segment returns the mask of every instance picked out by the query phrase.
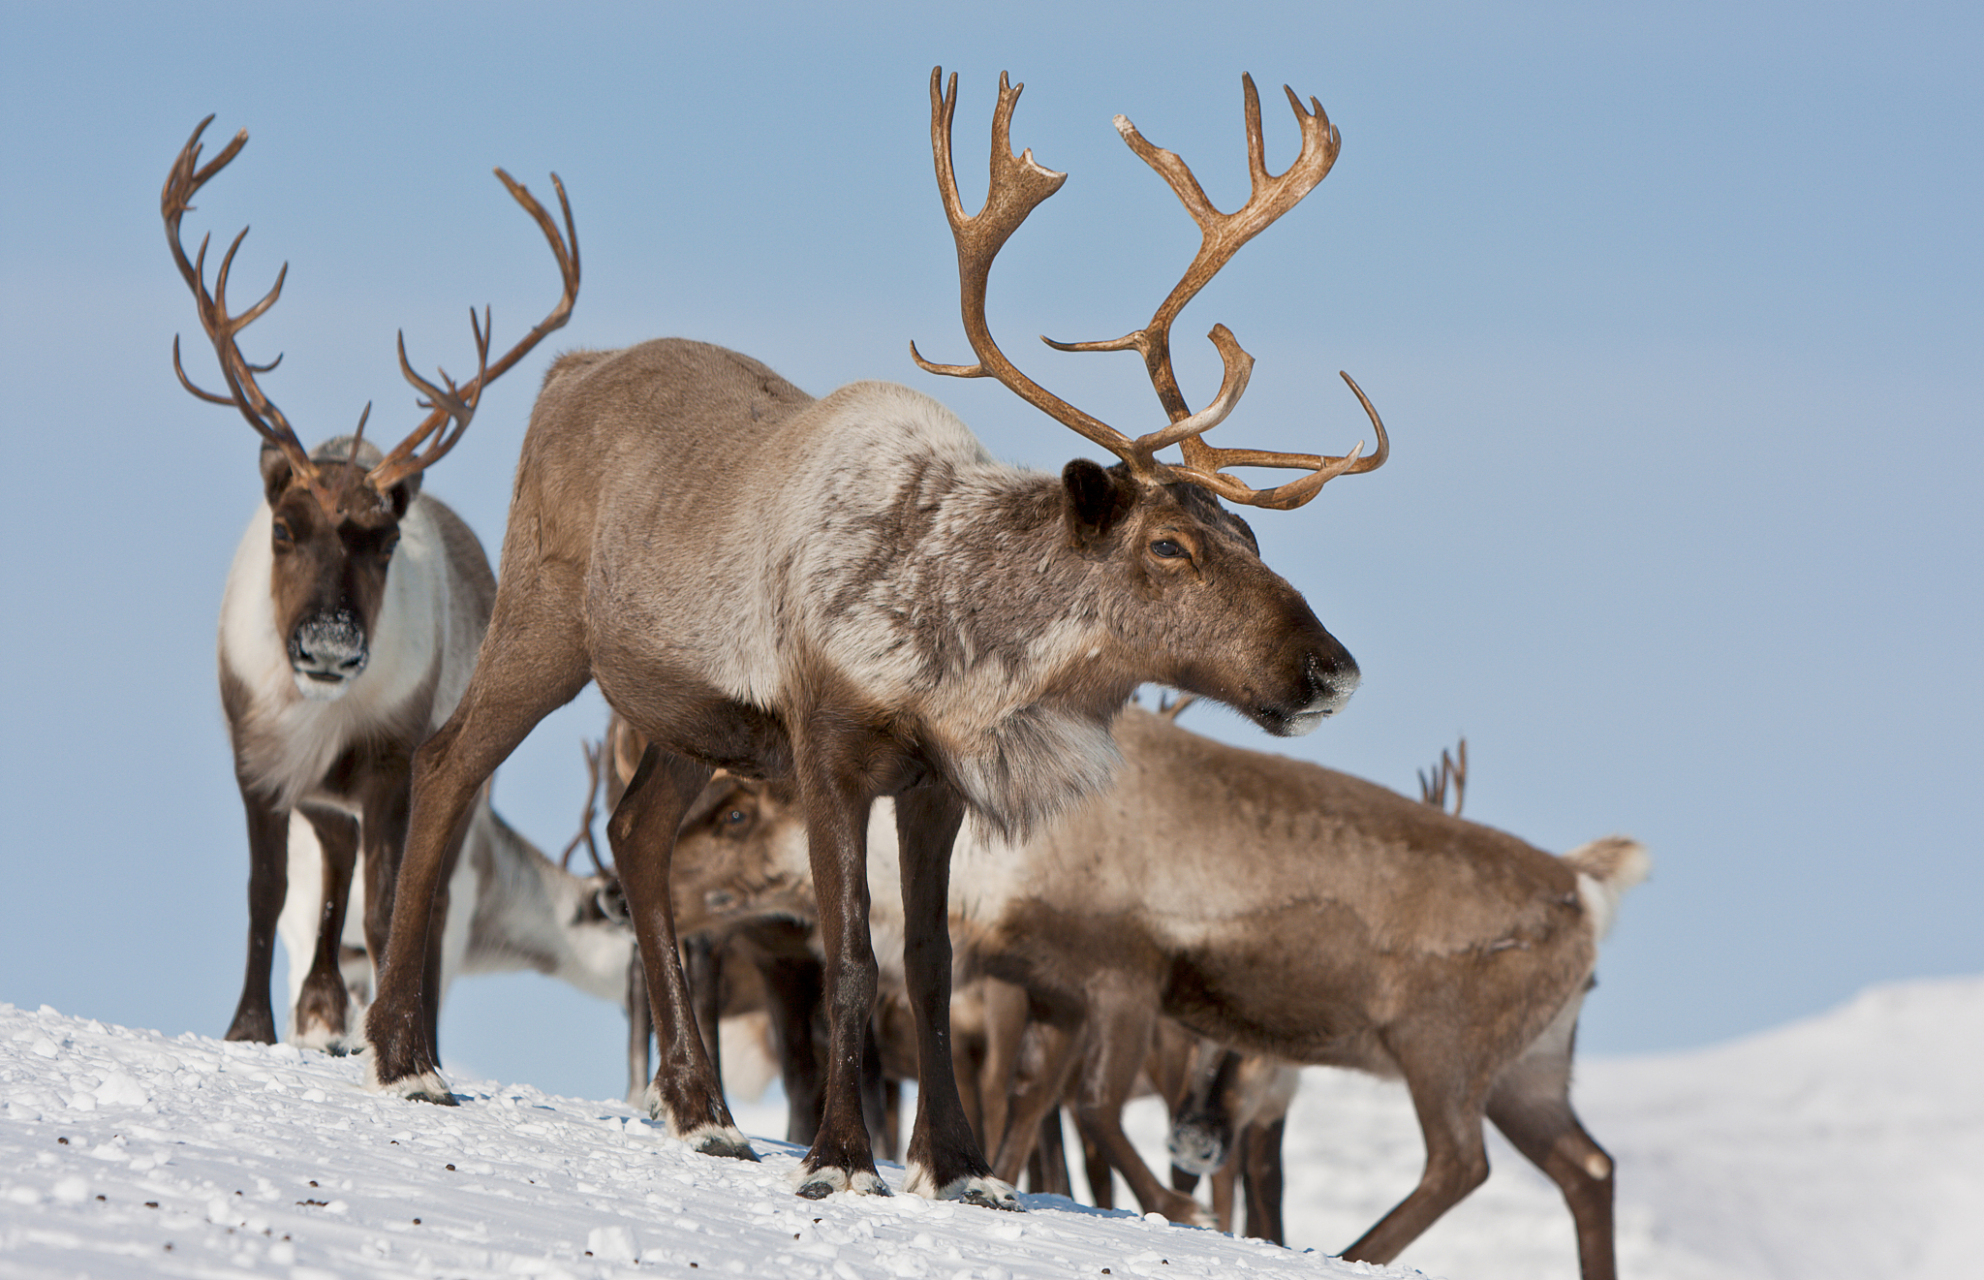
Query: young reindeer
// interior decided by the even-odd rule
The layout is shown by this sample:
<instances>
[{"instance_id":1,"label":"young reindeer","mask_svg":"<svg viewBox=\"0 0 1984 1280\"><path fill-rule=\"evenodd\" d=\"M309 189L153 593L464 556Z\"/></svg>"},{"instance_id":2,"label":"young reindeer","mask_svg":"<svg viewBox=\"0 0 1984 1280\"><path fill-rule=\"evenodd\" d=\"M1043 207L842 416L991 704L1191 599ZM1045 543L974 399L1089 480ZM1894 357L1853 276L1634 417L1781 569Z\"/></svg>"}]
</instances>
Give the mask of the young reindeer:
<instances>
[{"instance_id":1,"label":"young reindeer","mask_svg":"<svg viewBox=\"0 0 1984 1280\"><path fill-rule=\"evenodd\" d=\"M1557 858L1503 833L1322 766L1222 745L1132 706L1114 726L1125 762L1111 788L1022 843L970 822L958 844L950 920L966 973L983 972L1026 989L1048 1060L1014 1095L993 1172L1009 1179L1024 1167L1041 1117L1063 1099L1077 1062L1075 1116L1148 1210L1196 1223L1204 1212L1189 1198L1159 1184L1122 1131L1120 1115L1162 1013L1213 1042L1291 1062L1346 1067L1405 1081L1422 1127L1428 1158L1420 1185L1342 1256L1384 1264L1487 1177L1484 1115L1559 1186L1574 1217L1584 1280L1613 1278L1612 1161L1581 1127L1567 1097L1576 1018L1620 896L1647 873L1646 852L1630 839L1606 837ZM725 866L731 884L761 884L784 900L802 893L808 866L803 810L759 794L751 840L721 844L707 831L685 832L676 859L690 879L713 878L706 862ZM884 875L894 853L886 827L870 848L874 875ZM892 907L877 899L877 933L894 924Z\"/></svg>"},{"instance_id":2,"label":"young reindeer","mask_svg":"<svg viewBox=\"0 0 1984 1280\"><path fill-rule=\"evenodd\" d=\"M491 628L460 708L416 755L414 812L379 997L366 1021L374 1083L402 1096L450 1101L420 1030L423 953L447 844L483 779L543 716L591 681L650 745L608 826L649 982L660 1048L649 1108L700 1152L753 1158L730 1116L691 1017L669 905L669 861L680 819L717 768L790 782L806 815L821 913L832 1043L823 1122L798 1176L800 1195L881 1191L858 1098L862 1040L876 996L865 851L871 802L897 796L909 999L915 1014L921 1091L905 1184L916 1193L1017 1208L1010 1186L993 1180L964 1120L947 1041L951 957L945 922L951 844L967 811L997 830L1025 832L1105 784L1117 758L1111 718L1139 683L1158 681L1227 701L1276 734L1305 733L1338 709L1357 684L1357 667L1293 588L1266 567L1247 528L1214 498L1285 509L1309 500L1329 478L1379 465L1385 443L1368 459L1213 449L1196 439L1234 409L1252 361L1223 326L1214 331L1226 377L1211 407L1189 414L1169 369L1170 320L1235 251L1321 181L1339 150L1335 129L1293 97L1302 153L1281 177L1265 173L1257 94L1245 85L1253 195L1235 215L1212 210L1183 164L1117 119L1125 140L1172 184L1204 231L1200 254L1146 329L1082 348L1141 351L1174 425L1133 440L1046 392L1006 361L985 325L986 280L997 249L1065 178L1009 151L1009 121L1020 91L1001 77L986 208L966 216L950 168L955 76L947 93L937 71L930 81L933 157L958 250L964 323L979 364L923 367L958 376L991 376L1123 460L1114 469L1077 459L1059 477L1002 466L942 405L904 386L860 382L815 401L754 359L680 339L561 357L542 391L522 450ZM1229 465L1290 466L1312 474L1261 492L1220 471ZM1158 462L1155 451L1179 442L1184 464Z\"/></svg>"},{"instance_id":3,"label":"young reindeer","mask_svg":"<svg viewBox=\"0 0 1984 1280\"><path fill-rule=\"evenodd\" d=\"M189 262L178 229L195 193L247 144L245 129L202 168L200 139L211 115L196 129L172 167L160 198L168 242L217 357L227 394L207 393L187 378L174 342L174 367L183 386L200 399L236 408L261 437L264 498L235 554L223 601L219 631L219 678L248 828L250 863L248 956L243 988L227 1038L273 1043L277 1035L269 991L276 925L287 894L287 832L296 811L311 824L323 853L319 900L324 906L312 958L295 1007L293 1033L303 1043L342 1047L348 1006L337 954L360 842L365 853L368 948L382 956L410 799L413 749L447 717L466 684L494 597L494 579L476 537L450 509L420 491L422 474L460 441L487 386L568 317L580 282L576 235L561 183L553 176L565 217L566 240L537 200L499 168L496 175L544 232L563 275L564 291L550 314L498 361L489 362L489 319L471 316L479 362L478 375L459 387L444 373L439 387L413 373L400 341L401 373L425 395L426 418L388 455L362 440L369 404L355 432L307 453L286 418L256 383L281 360L258 366L240 353L238 335L279 300L287 265L267 294L243 313L229 314L225 292L245 228L228 248L209 294L204 269L208 239ZM431 1047L438 1010L438 984L430 984L420 1019ZM431 971L440 961L438 933L422 960Z\"/></svg>"}]
</instances>

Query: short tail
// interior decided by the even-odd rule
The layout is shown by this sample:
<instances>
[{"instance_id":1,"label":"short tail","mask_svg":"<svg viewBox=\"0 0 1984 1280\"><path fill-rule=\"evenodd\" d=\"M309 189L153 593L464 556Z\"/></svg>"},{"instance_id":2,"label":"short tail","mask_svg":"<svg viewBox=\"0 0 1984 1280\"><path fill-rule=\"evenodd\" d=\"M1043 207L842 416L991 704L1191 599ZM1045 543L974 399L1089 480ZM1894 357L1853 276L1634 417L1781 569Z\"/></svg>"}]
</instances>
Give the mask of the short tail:
<instances>
[{"instance_id":1,"label":"short tail","mask_svg":"<svg viewBox=\"0 0 1984 1280\"><path fill-rule=\"evenodd\" d=\"M1646 879L1651 869L1651 860L1645 848L1636 841L1622 836L1609 836L1586 844L1564 855L1563 860L1577 873L1581 898L1592 921L1594 941L1604 939L1616 917L1619 901L1627 891Z\"/></svg>"}]
</instances>

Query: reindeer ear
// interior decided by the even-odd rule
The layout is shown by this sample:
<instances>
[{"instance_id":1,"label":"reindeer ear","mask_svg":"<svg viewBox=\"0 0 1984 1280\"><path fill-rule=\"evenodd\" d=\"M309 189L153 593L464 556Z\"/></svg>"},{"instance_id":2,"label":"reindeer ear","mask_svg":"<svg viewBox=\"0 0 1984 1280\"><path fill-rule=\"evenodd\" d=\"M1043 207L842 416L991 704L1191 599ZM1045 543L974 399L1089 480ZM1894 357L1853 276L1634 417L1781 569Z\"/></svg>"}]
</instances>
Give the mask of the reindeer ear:
<instances>
[{"instance_id":1,"label":"reindeer ear","mask_svg":"<svg viewBox=\"0 0 1984 1280\"><path fill-rule=\"evenodd\" d=\"M265 489L265 500L273 508L292 478L292 469L287 458L280 449L273 445L265 444L261 449L259 463Z\"/></svg>"},{"instance_id":2,"label":"reindeer ear","mask_svg":"<svg viewBox=\"0 0 1984 1280\"><path fill-rule=\"evenodd\" d=\"M1115 474L1089 459L1077 457L1064 468L1062 479L1068 501L1067 520L1071 536L1077 545L1084 545L1107 534L1133 503L1134 495Z\"/></svg>"},{"instance_id":3,"label":"reindeer ear","mask_svg":"<svg viewBox=\"0 0 1984 1280\"><path fill-rule=\"evenodd\" d=\"M418 495L421 485L421 472L416 472L391 487L386 496L396 518L404 518L414 498Z\"/></svg>"}]
</instances>

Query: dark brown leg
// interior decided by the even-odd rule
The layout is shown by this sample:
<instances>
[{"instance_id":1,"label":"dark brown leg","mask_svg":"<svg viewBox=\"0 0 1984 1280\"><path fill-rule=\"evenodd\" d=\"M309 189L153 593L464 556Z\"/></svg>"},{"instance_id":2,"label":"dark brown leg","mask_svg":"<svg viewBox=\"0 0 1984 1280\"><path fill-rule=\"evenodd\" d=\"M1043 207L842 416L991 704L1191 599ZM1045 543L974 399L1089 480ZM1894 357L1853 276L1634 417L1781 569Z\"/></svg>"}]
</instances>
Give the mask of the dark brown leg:
<instances>
[{"instance_id":1,"label":"dark brown leg","mask_svg":"<svg viewBox=\"0 0 1984 1280\"><path fill-rule=\"evenodd\" d=\"M1061 1109L1057 1106L1042 1118L1034 1151L1028 1162L1027 1171L1029 1191L1071 1197L1072 1189L1066 1156Z\"/></svg>"},{"instance_id":2,"label":"dark brown leg","mask_svg":"<svg viewBox=\"0 0 1984 1280\"><path fill-rule=\"evenodd\" d=\"M684 938L681 943L683 968L691 993L695 1019L714 1074L721 1080L720 1018L723 999L723 961L713 934L703 933Z\"/></svg>"},{"instance_id":3,"label":"dark brown leg","mask_svg":"<svg viewBox=\"0 0 1984 1280\"><path fill-rule=\"evenodd\" d=\"M276 927L287 892L287 834L289 815L276 809L244 782L241 788L247 822L250 865L248 892L249 918L247 958L242 991L225 1039L270 1044L277 1042L270 990Z\"/></svg>"},{"instance_id":4,"label":"dark brown leg","mask_svg":"<svg viewBox=\"0 0 1984 1280\"><path fill-rule=\"evenodd\" d=\"M349 998L341 966L342 937L358 853L359 822L344 812L311 807L301 811L314 833L320 852L322 893L314 954L300 990L296 1009L292 1011L292 1039L299 1044L340 1054L347 1051Z\"/></svg>"},{"instance_id":5,"label":"dark brown leg","mask_svg":"<svg viewBox=\"0 0 1984 1280\"><path fill-rule=\"evenodd\" d=\"M709 779L712 768L649 746L608 823L614 859L629 906L645 968L656 1035L658 1066L648 1092L650 1115L667 1122L671 1133L704 1154L754 1160L756 1155L731 1118L697 1022L675 935L669 880L670 859L681 818Z\"/></svg>"},{"instance_id":6,"label":"dark brown leg","mask_svg":"<svg viewBox=\"0 0 1984 1280\"><path fill-rule=\"evenodd\" d=\"M952 848L964 815L963 801L947 785L925 784L898 795L896 805L905 923L904 965L909 1001L916 1020L919 1070L918 1109L907 1153L905 1187L920 1194L1011 1210L1021 1208L1009 1180L995 1179L969 1127L955 1080L950 1047L950 999L952 952L948 929L948 889Z\"/></svg>"}]
</instances>

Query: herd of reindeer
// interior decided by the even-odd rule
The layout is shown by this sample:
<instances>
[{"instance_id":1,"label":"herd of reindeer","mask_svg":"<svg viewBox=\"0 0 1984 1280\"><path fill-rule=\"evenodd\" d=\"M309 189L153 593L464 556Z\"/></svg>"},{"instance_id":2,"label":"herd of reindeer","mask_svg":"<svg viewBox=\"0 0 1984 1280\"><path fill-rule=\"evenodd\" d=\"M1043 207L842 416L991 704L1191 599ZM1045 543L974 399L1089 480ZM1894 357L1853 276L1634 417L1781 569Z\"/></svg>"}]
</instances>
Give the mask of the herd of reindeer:
<instances>
[{"instance_id":1,"label":"herd of reindeer","mask_svg":"<svg viewBox=\"0 0 1984 1280\"><path fill-rule=\"evenodd\" d=\"M278 934L292 957L287 1036L299 1045L364 1054L375 1089L452 1106L436 1046L440 1000L457 975L531 967L628 1009L630 1096L699 1153L756 1160L728 1110L718 1072L718 1019L761 1010L784 1078L799 1195L888 1194L874 1162L902 1154L907 1192L1017 1211L1016 1185L1068 1194L1063 1112L1078 1135L1092 1198L1106 1207L1120 1175L1145 1211L1204 1225L1282 1240L1280 1139L1301 1064L1344 1066L1405 1082L1425 1139L1421 1182L1342 1256L1386 1263L1486 1178L1485 1117L1558 1185L1573 1215L1584 1280L1613 1277L1613 1162L1580 1125L1568 1097L1576 1018L1619 897L1647 873L1640 845L1612 836L1558 857L1460 816L1467 757L1444 753L1416 800L1323 767L1217 743L1176 723L1194 697L1224 703L1278 737L1309 732L1351 697L1359 669L1226 505L1290 510L1337 477L1376 470L1390 451L1377 411L1346 373L1378 442L1340 457L1215 447L1203 439L1242 398L1253 362L1224 324L1211 330L1224 370L1217 396L1193 412L1171 370L1172 321L1233 254L1325 178L1341 144L1320 104L1288 92L1302 146L1281 175L1267 171L1257 90L1243 77L1251 195L1233 214L1215 209L1184 162L1116 116L1120 135L1183 202L1202 247L1146 326L1115 339L1050 346L1141 355L1169 424L1133 439L1054 395L1009 362L985 322L988 271L1007 238L1065 179L1009 143L1020 87L1000 77L986 205L967 214L951 167L957 77L930 76L932 152L956 248L970 365L916 364L937 375L993 378L1119 461L1072 460L1058 476L1003 465L941 404L904 386L862 381L815 400L751 357L683 338L557 355L531 412L496 576L473 532L423 486L423 473L460 442L487 387L568 319L581 282L576 224L555 174L561 220L500 168L495 173L543 233L564 282L550 314L494 361L489 317L471 314L477 374L426 380L398 353L425 417L389 452L354 432L307 451L237 341L280 297L284 276L246 310L227 303L237 235L208 285L207 239L189 260L179 226L194 194L242 150L245 130L203 166L200 124L172 167L161 198L168 241L219 363L220 392L178 378L198 398L237 409L260 435L263 496L230 568L219 625L219 678L250 841L248 961L229 1039L275 1042L271 960ZM581 875L545 856L490 807L489 777L532 727L593 680L615 714L592 764L612 855ZM1123 1133L1122 1105L1152 1091L1171 1107L1171 1186L1159 1181ZM895 1104L901 1080L918 1085L913 1131L899 1148ZM1255 490L1232 467L1290 468L1301 478ZM1153 713L1132 703L1146 683L1183 695ZM1211 1213L1189 1194L1210 1174Z\"/></svg>"}]
</instances>

